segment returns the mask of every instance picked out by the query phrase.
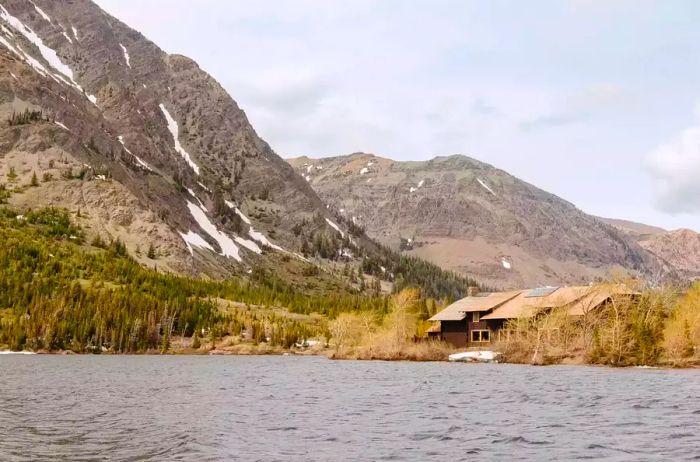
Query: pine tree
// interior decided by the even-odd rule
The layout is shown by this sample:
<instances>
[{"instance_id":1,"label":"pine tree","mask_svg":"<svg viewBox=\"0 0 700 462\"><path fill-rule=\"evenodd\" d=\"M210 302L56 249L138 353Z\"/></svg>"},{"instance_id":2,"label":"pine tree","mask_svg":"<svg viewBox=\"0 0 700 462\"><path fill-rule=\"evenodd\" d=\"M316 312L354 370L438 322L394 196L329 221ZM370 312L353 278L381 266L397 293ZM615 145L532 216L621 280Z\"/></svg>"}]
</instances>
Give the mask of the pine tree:
<instances>
[{"instance_id":1,"label":"pine tree","mask_svg":"<svg viewBox=\"0 0 700 462\"><path fill-rule=\"evenodd\" d=\"M9 183L14 183L17 179L18 176L16 172L15 167L10 167L8 172L6 176Z\"/></svg>"},{"instance_id":2,"label":"pine tree","mask_svg":"<svg viewBox=\"0 0 700 462\"><path fill-rule=\"evenodd\" d=\"M35 172L33 172L32 175L31 179L30 184L31 187L35 187L39 186L39 184L37 176Z\"/></svg>"},{"instance_id":3,"label":"pine tree","mask_svg":"<svg viewBox=\"0 0 700 462\"><path fill-rule=\"evenodd\" d=\"M152 260L155 260L156 258L156 252L155 248L152 243L148 245L150 246L149 247L147 253L147 257Z\"/></svg>"}]
</instances>

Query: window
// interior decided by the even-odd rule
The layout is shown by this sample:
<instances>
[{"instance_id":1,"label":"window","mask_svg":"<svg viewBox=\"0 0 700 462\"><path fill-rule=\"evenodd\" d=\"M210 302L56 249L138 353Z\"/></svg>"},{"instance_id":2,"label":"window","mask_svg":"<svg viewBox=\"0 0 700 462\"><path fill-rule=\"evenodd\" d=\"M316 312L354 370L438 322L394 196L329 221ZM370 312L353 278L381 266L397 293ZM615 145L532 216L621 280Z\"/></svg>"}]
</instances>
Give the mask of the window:
<instances>
[{"instance_id":1,"label":"window","mask_svg":"<svg viewBox=\"0 0 700 462\"><path fill-rule=\"evenodd\" d=\"M474 343L480 343L489 342L490 340L490 331L488 330L472 330L471 333L471 342Z\"/></svg>"},{"instance_id":2,"label":"window","mask_svg":"<svg viewBox=\"0 0 700 462\"><path fill-rule=\"evenodd\" d=\"M476 323L480 321L480 312L472 312L472 322Z\"/></svg>"}]
</instances>

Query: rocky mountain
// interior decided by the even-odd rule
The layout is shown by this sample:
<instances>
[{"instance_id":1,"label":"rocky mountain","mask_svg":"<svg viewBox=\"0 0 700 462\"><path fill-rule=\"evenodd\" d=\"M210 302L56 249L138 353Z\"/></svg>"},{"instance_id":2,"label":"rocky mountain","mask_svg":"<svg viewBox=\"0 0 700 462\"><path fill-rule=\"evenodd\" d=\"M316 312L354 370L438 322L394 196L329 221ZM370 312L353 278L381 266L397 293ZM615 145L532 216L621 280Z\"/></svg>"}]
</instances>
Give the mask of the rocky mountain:
<instances>
[{"instance_id":1,"label":"rocky mountain","mask_svg":"<svg viewBox=\"0 0 700 462\"><path fill-rule=\"evenodd\" d=\"M53 205L69 208L81 226L104 239L120 239L140 262L166 270L215 276L247 272L255 265L278 267L280 259L304 261L300 253L311 229L338 238L345 237L345 225L337 222L313 190L254 130L243 111L217 82L188 57L167 54L150 41L87 0L0 0L0 185L11 194L8 202L21 209ZM156 260L145 255L152 246Z\"/></svg>"},{"instance_id":2,"label":"rocky mountain","mask_svg":"<svg viewBox=\"0 0 700 462\"><path fill-rule=\"evenodd\" d=\"M617 271L654 279L673 273L673 269L645 250L635 238L617 228L581 211L572 204L485 163L463 156L438 157L429 161L399 162L365 153L356 153L352 155L319 159L304 157L289 160L290 164L311 184L325 202L359 226L364 227L368 235L389 246L426 259L443 267L469 274L484 282L501 287L520 287L550 284L584 283Z\"/></svg>"},{"instance_id":3,"label":"rocky mountain","mask_svg":"<svg viewBox=\"0 0 700 462\"><path fill-rule=\"evenodd\" d=\"M700 279L700 234L692 230L682 229L668 231L658 227L622 220L602 218L600 219L620 229L638 242L640 246L658 258L664 266L671 268L681 279Z\"/></svg>"}]
</instances>

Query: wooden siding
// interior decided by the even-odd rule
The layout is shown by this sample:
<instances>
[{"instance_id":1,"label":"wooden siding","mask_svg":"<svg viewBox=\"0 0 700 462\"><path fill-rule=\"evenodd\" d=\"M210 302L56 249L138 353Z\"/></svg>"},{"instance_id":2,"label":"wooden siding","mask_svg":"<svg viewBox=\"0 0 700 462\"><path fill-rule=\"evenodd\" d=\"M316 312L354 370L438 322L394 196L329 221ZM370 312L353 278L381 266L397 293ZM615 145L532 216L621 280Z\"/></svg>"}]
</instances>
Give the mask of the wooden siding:
<instances>
[{"instance_id":1,"label":"wooden siding","mask_svg":"<svg viewBox=\"0 0 700 462\"><path fill-rule=\"evenodd\" d=\"M468 341L467 323L465 319L458 321L441 321L441 338L445 341L456 347L463 347L467 345Z\"/></svg>"}]
</instances>

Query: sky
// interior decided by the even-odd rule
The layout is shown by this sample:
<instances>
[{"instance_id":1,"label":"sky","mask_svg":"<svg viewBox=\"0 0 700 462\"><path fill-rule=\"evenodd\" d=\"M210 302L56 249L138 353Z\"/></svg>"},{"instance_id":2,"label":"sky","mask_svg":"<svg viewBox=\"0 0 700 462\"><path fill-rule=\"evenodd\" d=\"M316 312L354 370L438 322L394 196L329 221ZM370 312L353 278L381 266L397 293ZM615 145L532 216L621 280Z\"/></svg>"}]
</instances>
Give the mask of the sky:
<instances>
[{"instance_id":1,"label":"sky","mask_svg":"<svg viewBox=\"0 0 700 462\"><path fill-rule=\"evenodd\" d=\"M340 155L363 151L398 160L426 160L438 155L463 154L484 161L569 201L588 213L643 222L668 228L700 229L700 4L694 0L508 0L267 0L259 2L230 0L96 0L99 5L171 53L187 55L218 80L245 111L258 133L283 157Z\"/></svg>"}]
</instances>

